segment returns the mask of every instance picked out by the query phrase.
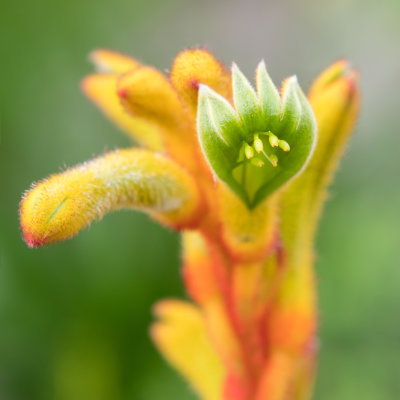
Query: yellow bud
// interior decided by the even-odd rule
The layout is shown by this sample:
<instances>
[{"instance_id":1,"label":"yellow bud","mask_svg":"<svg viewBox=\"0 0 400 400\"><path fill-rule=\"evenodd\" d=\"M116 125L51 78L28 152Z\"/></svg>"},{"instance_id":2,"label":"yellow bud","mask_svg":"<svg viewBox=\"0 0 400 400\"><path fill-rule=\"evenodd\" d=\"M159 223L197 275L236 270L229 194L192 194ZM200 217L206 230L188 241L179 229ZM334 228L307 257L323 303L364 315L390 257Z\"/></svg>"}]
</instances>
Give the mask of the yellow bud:
<instances>
[{"instance_id":1,"label":"yellow bud","mask_svg":"<svg viewBox=\"0 0 400 400\"><path fill-rule=\"evenodd\" d=\"M77 166L60 174L53 175L39 183L25 195L21 203L20 216L24 238L30 247L38 246L72 237L94 220L99 219L107 212L122 208L136 208L148 212L163 222L176 227L192 224L199 211L199 196L197 187L190 176L180 167L172 161L162 156L143 150L132 149L112 152L86 163Z\"/></svg>"}]
</instances>

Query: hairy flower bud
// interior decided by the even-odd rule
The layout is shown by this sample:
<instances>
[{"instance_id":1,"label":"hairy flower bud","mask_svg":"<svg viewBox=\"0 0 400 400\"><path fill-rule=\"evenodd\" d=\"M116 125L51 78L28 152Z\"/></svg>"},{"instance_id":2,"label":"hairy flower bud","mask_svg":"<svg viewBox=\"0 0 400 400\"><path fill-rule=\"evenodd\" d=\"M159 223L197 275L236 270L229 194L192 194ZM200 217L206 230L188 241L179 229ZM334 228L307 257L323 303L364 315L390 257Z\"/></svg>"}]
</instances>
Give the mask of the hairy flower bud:
<instances>
[{"instance_id":1,"label":"hairy flower bud","mask_svg":"<svg viewBox=\"0 0 400 400\"><path fill-rule=\"evenodd\" d=\"M174 162L162 156L145 150L131 149L111 152L59 174L54 175L34 185L32 189L26 193L21 203L21 225L26 242L31 248L70 238L87 226L94 220L99 219L108 212L123 208L135 208L147 212L160 221L171 226L187 225L197 216L199 204L199 195L195 182L187 172Z\"/></svg>"}]
</instances>

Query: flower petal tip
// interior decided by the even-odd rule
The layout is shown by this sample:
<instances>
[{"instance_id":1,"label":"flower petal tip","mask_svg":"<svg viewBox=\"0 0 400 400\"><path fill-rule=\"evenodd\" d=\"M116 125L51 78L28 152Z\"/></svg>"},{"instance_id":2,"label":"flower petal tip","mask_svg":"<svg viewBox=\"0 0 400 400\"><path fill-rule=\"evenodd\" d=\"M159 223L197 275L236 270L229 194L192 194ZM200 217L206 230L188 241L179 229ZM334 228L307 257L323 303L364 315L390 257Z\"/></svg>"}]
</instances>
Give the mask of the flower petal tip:
<instances>
[{"instance_id":1,"label":"flower petal tip","mask_svg":"<svg viewBox=\"0 0 400 400\"><path fill-rule=\"evenodd\" d=\"M118 96L123 99L125 99L127 96L127 89L125 88L119 88L117 91Z\"/></svg>"},{"instance_id":2,"label":"flower petal tip","mask_svg":"<svg viewBox=\"0 0 400 400\"><path fill-rule=\"evenodd\" d=\"M191 88L192 89L197 91L198 89L199 91L200 82L196 79L192 78L189 83Z\"/></svg>"},{"instance_id":3,"label":"flower petal tip","mask_svg":"<svg viewBox=\"0 0 400 400\"><path fill-rule=\"evenodd\" d=\"M25 242L29 248L38 248L43 246L47 243L46 242L45 238L41 238L37 237L32 233L28 231L24 231L23 227L22 230L22 235Z\"/></svg>"}]
</instances>

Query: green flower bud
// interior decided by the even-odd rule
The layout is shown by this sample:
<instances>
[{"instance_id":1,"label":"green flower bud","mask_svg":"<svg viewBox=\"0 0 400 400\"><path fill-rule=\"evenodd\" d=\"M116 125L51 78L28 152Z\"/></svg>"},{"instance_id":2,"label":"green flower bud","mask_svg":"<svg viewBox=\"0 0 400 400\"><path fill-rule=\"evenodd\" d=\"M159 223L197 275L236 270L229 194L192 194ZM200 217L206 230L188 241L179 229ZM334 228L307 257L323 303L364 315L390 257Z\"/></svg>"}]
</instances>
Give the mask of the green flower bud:
<instances>
[{"instance_id":1,"label":"green flower bud","mask_svg":"<svg viewBox=\"0 0 400 400\"><path fill-rule=\"evenodd\" d=\"M291 77L284 81L281 96L267 73L264 62L260 62L256 72L256 82L257 92L235 64L232 68L232 79L234 107L224 98L205 85L200 85L197 115L197 129L202 149L215 175L229 186L250 208L254 207L300 172L310 158L316 142L316 123L313 111L306 97L298 85L296 76Z\"/></svg>"}]
</instances>

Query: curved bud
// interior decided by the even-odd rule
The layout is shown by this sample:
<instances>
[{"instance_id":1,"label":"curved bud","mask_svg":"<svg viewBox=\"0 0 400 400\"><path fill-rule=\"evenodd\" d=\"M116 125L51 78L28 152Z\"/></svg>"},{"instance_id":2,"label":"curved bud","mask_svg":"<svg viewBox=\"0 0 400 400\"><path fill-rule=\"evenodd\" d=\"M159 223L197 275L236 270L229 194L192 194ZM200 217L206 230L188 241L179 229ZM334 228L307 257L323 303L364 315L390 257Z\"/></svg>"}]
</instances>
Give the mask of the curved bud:
<instances>
[{"instance_id":1,"label":"curved bud","mask_svg":"<svg viewBox=\"0 0 400 400\"><path fill-rule=\"evenodd\" d=\"M164 147L162 133L155 125L143 118L135 117L125 111L117 94L117 84L119 76L140 67L140 63L128 56L108 50L102 49L94 50L90 55L90 59L94 64L97 73L88 75L82 80L81 87L85 95L112 121L123 131L127 133L140 145L155 151L163 151Z\"/></svg>"},{"instance_id":2,"label":"curved bud","mask_svg":"<svg viewBox=\"0 0 400 400\"><path fill-rule=\"evenodd\" d=\"M155 151L164 151L164 146L161 130L155 125L143 118L136 117L127 113L123 108L117 94L117 84L118 76L111 74L93 74L85 77L82 82L81 86L84 93L101 111L123 131L127 133L140 145Z\"/></svg>"},{"instance_id":3,"label":"curved bud","mask_svg":"<svg viewBox=\"0 0 400 400\"><path fill-rule=\"evenodd\" d=\"M228 69L221 63L210 53L204 49L189 49L178 54L173 63L170 73L171 82L179 94L182 100L190 110L194 117L196 116L198 99L198 91L201 83L206 84L218 93L227 98L231 98L232 87L231 82L231 78Z\"/></svg>"},{"instance_id":4,"label":"curved bud","mask_svg":"<svg viewBox=\"0 0 400 400\"><path fill-rule=\"evenodd\" d=\"M98 49L91 52L89 56L90 59L95 66L98 72L102 74L121 74L138 67L140 63L134 59L126 55L113 51L105 49Z\"/></svg>"},{"instance_id":5,"label":"curved bud","mask_svg":"<svg viewBox=\"0 0 400 400\"><path fill-rule=\"evenodd\" d=\"M282 90L282 100L268 75L263 62L258 65L256 76L257 94L235 64L232 69L232 81L234 102L238 116L230 103L204 85L200 91L197 118L198 135L205 156L214 172L250 209L254 208L268 196L281 187L302 170L312 154L316 140L316 124L313 112L295 77L288 78L284 83Z\"/></svg>"},{"instance_id":6,"label":"curved bud","mask_svg":"<svg viewBox=\"0 0 400 400\"><path fill-rule=\"evenodd\" d=\"M288 187L282 199L281 219L282 223L281 229L284 241L289 254L298 255L304 253L310 253L311 238L314 234L323 203L326 197L326 192L353 128L359 111L359 98L358 73L350 67L348 61L340 60L332 65L321 74L310 88L309 102L300 94L299 98L304 107L310 107L310 102L315 112L319 130L319 140L309 165L301 176L292 182ZM303 116L299 128L306 131L310 125L314 124L314 120L309 120Z\"/></svg>"},{"instance_id":7,"label":"curved bud","mask_svg":"<svg viewBox=\"0 0 400 400\"><path fill-rule=\"evenodd\" d=\"M89 225L91 221L100 219L105 213L122 208L136 208L149 213L162 222L177 228L193 223L199 211L199 193L193 180L181 167L165 157L143 150L132 149L112 152L59 174L53 175L37 184L26 193L21 203L20 213L21 225L25 240L30 248L70 238Z\"/></svg>"}]
</instances>

